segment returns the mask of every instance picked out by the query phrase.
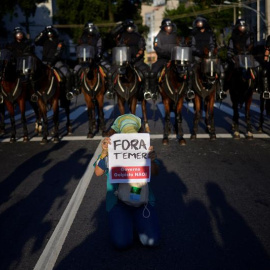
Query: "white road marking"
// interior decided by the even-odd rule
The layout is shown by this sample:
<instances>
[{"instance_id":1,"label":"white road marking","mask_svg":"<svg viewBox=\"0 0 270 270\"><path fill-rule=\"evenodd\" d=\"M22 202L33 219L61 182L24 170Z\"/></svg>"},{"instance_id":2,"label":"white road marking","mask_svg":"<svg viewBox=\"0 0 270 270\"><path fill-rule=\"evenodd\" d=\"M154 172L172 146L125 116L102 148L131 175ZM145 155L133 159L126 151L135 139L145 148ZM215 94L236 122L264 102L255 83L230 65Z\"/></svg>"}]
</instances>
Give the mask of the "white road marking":
<instances>
[{"instance_id":1,"label":"white road marking","mask_svg":"<svg viewBox=\"0 0 270 270\"><path fill-rule=\"evenodd\" d=\"M100 136L94 136L96 137L90 139L85 136L65 136L59 139L62 141L83 141L100 140L104 137ZM228 133L218 133L217 132L216 137L222 139L229 139L233 138L232 134ZM267 133L264 133L260 134L253 134L253 138L256 139L269 139L270 135L266 134ZM209 134L205 133L204 134L200 133L202 134L197 134L197 138L200 139L209 139ZM163 138L163 134L152 134L150 135L151 139L161 139ZM40 137L32 137L34 138L30 138L30 142L41 142L42 138ZM8 143L10 142L10 138L6 138L4 139L0 139L0 143ZM184 139L189 139L191 135L192 134L184 134ZM18 138L16 142L23 142L23 138ZM169 139L170 137L172 139L177 137L174 135L169 135ZM240 134L241 138L245 138L245 134ZM48 137L49 142L52 138L53 137Z\"/></svg>"},{"instance_id":2,"label":"white road marking","mask_svg":"<svg viewBox=\"0 0 270 270\"><path fill-rule=\"evenodd\" d=\"M35 266L34 270L52 270L61 250L75 217L80 206L87 189L92 178L93 172L94 174L94 169L93 165L95 161L96 161L101 150L101 142L100 142L86 170L70 200L62 216L55 229L44 250Z\"/></svg>"}]
</instances>

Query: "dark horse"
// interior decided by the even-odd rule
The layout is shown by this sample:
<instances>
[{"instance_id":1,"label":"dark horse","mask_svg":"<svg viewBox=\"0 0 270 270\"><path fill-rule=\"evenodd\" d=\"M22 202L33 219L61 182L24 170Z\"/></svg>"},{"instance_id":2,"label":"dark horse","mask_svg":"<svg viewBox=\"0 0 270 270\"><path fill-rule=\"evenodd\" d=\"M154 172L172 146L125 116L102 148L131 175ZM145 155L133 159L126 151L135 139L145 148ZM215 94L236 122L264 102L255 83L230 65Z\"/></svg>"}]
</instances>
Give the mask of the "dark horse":
<instances>
[{"instance_id":1,"label":"dark horse","mask_svg":"<svg viewBox=\"0 0 270 270\"><path fill-rule=\"evenodd\" d=\"M1 95L4 102L8 111L10 116L11 126L11 131L10 142L15 142L16 140L15 114L14 106L16 102L19 106L21 114L21 120L23 128L23 141L25 142L29 141L27 124L26 120L25 113L26 100L30 100L31 91L31 87L25 80L24 76L18 75L18 71L24 69L28 69L24 61L22 61L20 57L17 60L17 67L14 61L12 61L12 53L4 48L1 52L1 61L3 61L3 68L1 76ZM40 132L41 128L41 121L39 112L36 104L30 101L30 102L35 113L36 118L35 131L36 133Z\"/></svg>"},{"instance_id":2,"label":"dark horse","mask_svg":"<svg viewBox=\"0 0 270 270\"><path fill-rule=\"evenodd\" d=\"M170 131L170 113L172 110L175 114L175 129L178 141L180 145L184 145L187 143L183 137L182 120L182 109L184 100L187 90L188 86L189 72L189 66L191 62L191 48L185 47L175 46L172 51L171 60L164 68L161 72L159 87L161 95L165 110L165 120L164 133L162 143L166 146L169 142L168 138Z\"/></svg>"},{"instance_id":3,"label":"dark horse","mask_svg":"<svg viewBox=\"0 0 270 270\"><path fill-rule=\"evenodd\" d=\"M233 136L236 140L240 138L239 127L239 106L242 107L245 103L245 119L247 127L246 128L247 131L246 136L247 139L253 139L253 132L251 122L250 112L250 108L252 100L253 92L255 90L255 86L256 74L254 69L255 65L254 63L255 61L253 56L248 54L240 54L233 57L234 62L234 66L230 65L232 67L226 73L225 80L228 84L233 110L233 122L232 124Z\"/></svg>"},{"instance_id":4,"label":"dark horse","mask_svg":"<svg viewBox=\"0 0 270 270\"><path fill-rule=\"evenodd\" d=\"M32 100L37 102L38 104L43 121L43 136L41 144L47 143L48 139L48 121L47 110L52 107L53 113L53 118L54 128L52 133L53 135L53 142L59 142L59 103L61 87L61 79L59 75L55 69L49 66L42 63L37 57L29 56L25 60L31 64L32 68L28 68L26 74L28 81L32 84L32 88L35 90L33 95L31 97ZM69 104L65 102L65 106L64 108L66 113L67 121L66 125L68 134L72 133L71 132L71 127L69 113L70 113Z\"/></svg>"},{"instance_id":5,"label":"dark horse","mask_svg":"<svg viewBox=\"0 0 270 270\"><path fill-rule=\"evenodd\" d=\"M105 83L105 74L101 66L97 65L95 62L95 47L88 45L79 45L77 48L77 57L82 66L80 72L80 87L84 96L87 108L88 114L89 129L87 136L89 138L93 138L96 127L98 126L97 130L102 130L102 136L104 136L106 127L105 124L103 108L104 103ZM97 115L98 117L96 126L96 115L95 110L97 107Z\"/></svg>"},{"instance_id":6,"label":"dark horse","mask_svg":"<svg viewBox=\"0 0 270 270\"><path fill-rule=\"evenodd\" d=\"M220 87L220 82L219 78L220 74L220 61L217 57L216 51L213 53L205 49L204 56L199 64L198 62L195 66L193 83L193 88L195 92L194 104L195 110L193 128L191 135L191 139L196 139L197 136L198 126L201 116L201 103L204 102L206 131L210 134L210 140L215 140L216 138L214 119L214 105L217 87Z\"/></svg>"},{"instance_id":7,"label":"dark horse","mask_svg":"<svg viewBox=\"0 0 270 270\"><path fill-rule=\"evenodd\" d=\"M141 101L145 132L150 132L147 116L146 107L146 101L143 96L142 85L142 80L143 74L139 74L138 70L130 63L131 58L130 54L129 47L123 46L120 46L113 48L113 65L118 68L112 72L113 85L118 99L118 104L119 110L121 115L125 114L125 104L127 101L129 108L130 112L135 115L136 113L136 106L138 101Z\"/></svg>"}]
</instances>

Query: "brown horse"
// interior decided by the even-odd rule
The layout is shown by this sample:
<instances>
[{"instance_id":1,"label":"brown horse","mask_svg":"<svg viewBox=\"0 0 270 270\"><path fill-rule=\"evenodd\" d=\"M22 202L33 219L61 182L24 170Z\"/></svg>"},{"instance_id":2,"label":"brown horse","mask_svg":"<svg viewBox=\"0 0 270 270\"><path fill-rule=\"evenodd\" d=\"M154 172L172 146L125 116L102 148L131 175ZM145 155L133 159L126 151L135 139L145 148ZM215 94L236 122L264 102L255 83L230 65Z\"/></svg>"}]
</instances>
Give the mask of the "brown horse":
<instances>
[{"instance_id":1,"label":"brown horse","mask_svg":"<svg viewBox=\"0 0 270 270\"><path fill-rule=\"evenodd\" d=\"M217 57L216 52L212 53L207 50L205 50L204 56L201 60L201 62L195 64L194 71L193 88L195 92L195 97L193 101L195 110L194 118L193 123L193 129L191 133L191 139L196 139L197 135L198 128L198 124L200 120L202 111L202 102L204 102L205 118L206 131L210 134L210 140L215 140L216 138L215 128L214 121L214 105L217 87L220 87L220 82L219 78L220 74L220 61Z\"/></svg>"},{"instance_id":2,"label":"brown horse","mask_svg":"<svg viewBox=\"0 0 270 270\"><path fill-rule=\"evenodd\" d=\"M170 132L170 113L172 110L175 114L175 129L177 138L180 145L186 145L186 142L183 136L182 121L182 109L185 95L187 91L188 86L189 72L189 67L191 59L191 49L188 47L182 47L178 46L172 49L172 56L171 60L161 72L159 87L161 95L165 110L165 122L163 139L162 141L163 145L167 145L169 141L168 137Z\"/></svg>"},{"instance_id":3,"label":"brown horse","mask_svg":"<svg viewBox=\"0 0 270 270\"><path fill-rule=\"evenodd\" d=\"M1 50L1 57L4 63L3 65L1 85L1 93L4 102L9 113L11 124L11 131L10 142L15 142L16 140L15 112L14 106L16 102L19 106L21 114L21 121L23 128L23 141L25 142L29 141L27 124L25 114L26 100L30 100L31 86L26 82L22 76L18 76L18 70L28 68L25 66L19 66L26 63L19 58L17 60L17 71L16 66L12 60L11 62L11 53L7 50ZM30 101L32 107L35 113L36 118L35 131L37 134L41 129L41 121L39 112L36 104Z\"/></svg>"},{"instance_id":4,"label":"brown horse","mask_svg":"<svg viewBox=\"0 0 270 270\"><path fill-rule=\"evenodd\" d=\"M88 131L87 138L94 138L94 132L96 129L102 131L102 136L104 136L106 128L105 124L103 108L104 103L105 83L105 74L101 66L97 65L94 60L95 54L94 47L89 45L81 45L77 47L77 56L82 66L80 72L80 87L85 99L86 104L88 113L88 119L89 127ZM96 107L97 109L97 114L98 118L96 124Z\"/></svg>"},{"instance_id":5,"label":"brown horse","mask_svg":"<svg viewBox=\"0 0 270 270\"><path fill-rule=\"evenodd\" d=\"M144 126L145 132L150 132L147 116L146 105L146 100L144 99L142 87L142 74L139 74L138 70L130 63L131 58L130 56L129 47L124 46L121 46L113 48L113 63L115 68L112 72L113 85L116 95L117 95L118 107L121 115L125 114L125 103L128 103L129 110L132 114L136 115L136 108L138 101L141 101L142 111L144 122Z\"/></svg>"},{"instance_id":6,"label":"brown horse","mask_svg":"<svg viewBox=\"0 0 270 270\"><path fill-rule=\"evenodd\" d=\"M48 139L48 119L47 112L50 107L53 111L53 120L54 126L52 134L53 136L53 142L59 142L59 103L61 87L61 80L59 75L54 68L51 67L42 63L37 57L33 57L30 61L33 61L35 68L29 70L27 74L26 74L35 92L31 97L33 100L37 101L43 121L43 136L41 144L47 143ZM64 107L67 119L66 127L68 132L66 133L71 134L71 125L69 116L70 112L69 104L64 102Z\"/></svg>"},{"instance_id":7,"label":"brown horse","mask_svg":"<svg viewBox=\"0 0 270 270\"><path fill-rule=\"evenodd\" d=\"M247 127L246 128L247 131L246 136L247 139L253 139L253 129L251 123L250 108L252 101L253 91L255 90L255 86L256 74L254 68L254 59L252 55L247 55L243 54L234 56L234 66L231 65L229 70L226 74L225 79L228 83L228 86L232 103L233 111L233 122L232 124L233 136L236 140L240 138L239 127L239 106L242 107L245 103L245 119Z\"/></svg>"}]
</instances>

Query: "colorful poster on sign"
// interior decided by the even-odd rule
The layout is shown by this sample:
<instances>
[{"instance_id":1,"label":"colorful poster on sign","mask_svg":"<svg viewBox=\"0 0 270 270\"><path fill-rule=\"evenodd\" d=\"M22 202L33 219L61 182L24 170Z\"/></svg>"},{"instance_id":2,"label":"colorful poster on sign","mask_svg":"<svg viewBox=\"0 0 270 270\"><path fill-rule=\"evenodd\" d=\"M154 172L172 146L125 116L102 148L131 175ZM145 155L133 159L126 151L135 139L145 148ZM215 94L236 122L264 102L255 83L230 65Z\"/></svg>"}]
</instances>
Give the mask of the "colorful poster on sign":
<instances>
[{"instance_id":1,"label":"colorful poster on sign","mask_svg":"<svg viewBox=\"0 0 270 270\"><path fill-rule=\"evenodd\" d=\"M108 148L109 165L109 169L110 183L128 183L149 182L151 174L151 161L148 157L149 148L150 144L150 135L147 133L133 133L123 134L119 134L115 134L109 138L111 138L111 143Z\"/></svg>"}]
</instances>

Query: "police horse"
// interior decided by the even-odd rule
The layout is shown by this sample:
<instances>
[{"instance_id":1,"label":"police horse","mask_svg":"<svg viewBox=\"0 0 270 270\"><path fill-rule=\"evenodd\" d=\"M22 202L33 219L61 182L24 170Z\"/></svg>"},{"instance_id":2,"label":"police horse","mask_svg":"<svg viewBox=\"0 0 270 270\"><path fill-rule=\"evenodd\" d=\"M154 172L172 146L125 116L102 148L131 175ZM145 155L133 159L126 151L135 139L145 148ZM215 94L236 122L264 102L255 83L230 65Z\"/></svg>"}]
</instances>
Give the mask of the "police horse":
<instances>
[{"instance_id":1,"label":"police horse","mask_svg":"<svg viewBox=\"0 0 270 270\"><path fill-rule=\"evenodd\" d=\"M95 47L90 45L82 44L77 47L77 58L81 66L79 73L79 86L84 96L87 108L88 116L88 131L87 138L93 138L96 129L101 131L104 137L106 128L105 123L103 107L104 105L105 81L105 74L101 66L98 65L95 61ZM97 110L97 122L96 119L96 108Z\"/></svg>"},{"instance_id":2,"label":"police horse","mask_svg":"<svg viewBox=\"0 0 270 270\"><path fill-rule=\"evenodd\" d=\"M233 134L233 138L238 139L240 138L239 125L239 107L242 107L245 103L245 111L246 133L246 139L253 139L253 130L251 122L250 108L252 100L253 92L255 89L256 82L255 61L253 56L249 54L245 54L241 54L233 56L234 66L231 72L227 72L225 78L226 82L228 82L229 90L232 103L233 113L233 121L232 126Z\"/></svg>"},{"instance_id":3,"label":"police horse","mask_svg":"<svg viewBox=\"0 0 270 270\"><path fill-rule=\"evenodd\" d=\"M57 70L50 66L45 64L39 59L35 56L30 56L23 57L22 59L27 67L25 73L34 91L32 95L31 94L31 99L33 102L37 102L42 118L43 122L43 126L42 139L41 144L44 144L48 142L49 131L49 119L47 114L49 109L53 109L53 123L52 140L55 144L60 141L59 136L59 108L61 85L61 78ZM70 111L69 105L66 101L64 107L65 111L67 120L66 125L67 130L67 134L71 134L71 132Z\"/></svg>"},{"instance_id":4,"label":"police horse","mask_svg":"<svg viewBox=\"0 0 270 270\"><path fill-rule=\"evenodd\" d=\"M193 101L194 105L195 111L193 122L193 128L191 134L191 140L196 139L197 136L198 126L201 116L202 111L202 107L204 107L205 113L205 120L206 130L209 134L211 140L215 140L216 138L214 119L214 105L217 88L220 87L220 59L217 58L217 51L211 52L205 48L204 55L200 62L195 65L194 75L193 73L194 78L192 82L192 87L195 93L195 96Z\"/></svg>"},{"instance_id":5,"label":"police horse","mask_svg":"<svg viewBox=\"0 0 270 270\"><path fill-rule=\"evenodd\" d=\"M9 50L3 49L0 53L1 63L2 67L1 72L1 85L0 102L5 104L10 116L11 128L10 142L15 142L16 140L15 110L15 105L18 104L20 109L21 117L21 121L23 129L23 142L29 141L28 131L26 118L25 114L26 104L26 100L30 101L35 114L36 119L35 128L35 133L39 133L41 130L41 120L38 108L36 104L32 102L30 100L31 91L31 87L25 79L25 73L29 67L23 60L28 56L18 57L17 64L12 60L12 54Z\"/></svg>"},{"instance_id":6,"label":"police horse","mask_svg":"<svg viewBox=\"0 0 270 270\"><path fill-rule=\"evenodd\" d=\"M189 69L192 58L191 47L177 46L172 49L171 57L171 61L165 66L161 72L159 79L159 88L162 99L164 105L165 113L165 119L163 139L162 141L163 145L167 145L169 143L170 123L170 112L174 111L175 115L175 123L174 125L177 138L180 145L185 145L186 143L183 132L182 125L182 109L184 100L187 90L188 86L189 74Z\"/></svg>"},{"instance_id":7,"label":"police horse","mask_svg":"<svg viewBox=\"0 0 270 270\"><path fill-rule=\"evenodd\" d=\"M119 46L113 48L112 55L113 66L115 66L116 70L112 72L113 87L116 94L117 95L118 107L121 115L125 114L125 104L128 103L128 106L131 113L135 115L136 113L136 108L138 101L141 101L142 112L143 116L144 124L144 128L145 132L150 132L147 116L146 105L146 101L143 94L142 87L142 82L143 74L139 74L138 70L131 63L131 57L130 50L128 46Z\"/></svg>"}]
</instances>

